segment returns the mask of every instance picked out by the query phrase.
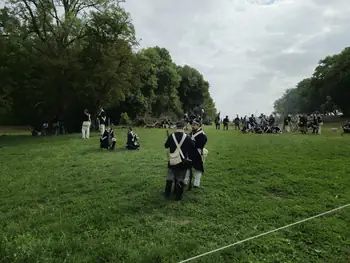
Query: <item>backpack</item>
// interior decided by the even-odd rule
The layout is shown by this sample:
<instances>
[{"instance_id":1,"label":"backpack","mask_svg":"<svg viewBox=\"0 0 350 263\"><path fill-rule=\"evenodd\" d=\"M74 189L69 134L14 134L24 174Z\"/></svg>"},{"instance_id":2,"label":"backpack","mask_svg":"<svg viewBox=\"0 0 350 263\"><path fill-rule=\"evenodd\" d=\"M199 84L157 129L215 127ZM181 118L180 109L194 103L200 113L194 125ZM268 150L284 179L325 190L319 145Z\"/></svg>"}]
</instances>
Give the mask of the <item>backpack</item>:
<instances>
[{"instance_id":1,"label":"backpack","mask_svg":"<svg viewBox=\"0 0 350 263\"><path fill-rule=\"evenodd\" d=\"M174 152L173 153L169 153L169 163L171 166L175 166L182 163L185 158L181 149L181 147L185 140L187 135L184 132L182 138L179 144L176 139L174 132L172 135L172 137L176 145L176 148Z\"/></svg>"}]
</instances>

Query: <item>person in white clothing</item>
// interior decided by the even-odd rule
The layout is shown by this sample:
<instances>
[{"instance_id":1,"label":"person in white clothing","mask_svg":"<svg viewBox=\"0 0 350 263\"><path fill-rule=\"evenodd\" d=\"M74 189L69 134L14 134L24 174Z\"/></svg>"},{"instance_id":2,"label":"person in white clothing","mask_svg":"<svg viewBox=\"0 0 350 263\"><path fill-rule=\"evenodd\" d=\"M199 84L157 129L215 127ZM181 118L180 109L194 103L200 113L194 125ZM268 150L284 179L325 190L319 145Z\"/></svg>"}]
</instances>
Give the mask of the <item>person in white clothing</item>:
<instances>
[{"instance_id":1,"label":"person in white clothing","mask_svg":"<svg viewBox=\"0 0 350 263\"><path fill-rule=\"evenodd\" d=\"M82 120L83 120L82 125L82 138L84 139L88 139L90 134L91 118L91 116L87 109L85 109L84 112Z\"/></svg>"},{"instance_id":2,"label":"person in white clothing","mask_svg":"<svg viewBox=\"0 0 350 263\"><path fill-rule=\"evenodd\" d=\"M108 124L107 117L105 112L103 108L102 109L101 107L100 112L98 116L99 122L99 130L101 134L101 136L103 135L106 129L106 127Z\"/></svg>"}]
</instances>

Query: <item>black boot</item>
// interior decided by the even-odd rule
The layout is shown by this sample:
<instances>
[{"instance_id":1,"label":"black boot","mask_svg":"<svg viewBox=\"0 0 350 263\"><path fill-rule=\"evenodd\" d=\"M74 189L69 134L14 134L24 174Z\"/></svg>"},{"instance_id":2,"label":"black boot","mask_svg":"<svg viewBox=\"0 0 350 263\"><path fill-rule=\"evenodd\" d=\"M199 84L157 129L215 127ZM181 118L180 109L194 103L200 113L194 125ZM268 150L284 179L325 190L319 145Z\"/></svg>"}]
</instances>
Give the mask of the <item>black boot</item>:
<instances>
[{"instance_id":1,"label":"black boot","mask_svg":"<svg viewBox=\"0 0 350 263\"><path fill-rule=\"evenodd\" d=\"M170 199L171 191L171 189L173 181L169 180L168 181L167 179L165 188L164 197L167 201L168 200Z\"/></svg>"},{"instance_id":2,"label":"black boot","mask_svg":"<svg viewBox=\"0 0 350 263\"><path fill-rule=\"evenodd\" d=\"M178 201L182 200L184 189L184 183L182 182L178 182L176 185L176 189L175 200Z\"/></svg>"},{"instance_id":3,"label":"black boot","mask_svg":"<svg viewBox=\"0 0 350 263\"><path fill-rule=\"evenodd\" d=\"M177 182L178 181L174 180L174 187L173 194L176 195Z\"/></svg>"}]
</instances>

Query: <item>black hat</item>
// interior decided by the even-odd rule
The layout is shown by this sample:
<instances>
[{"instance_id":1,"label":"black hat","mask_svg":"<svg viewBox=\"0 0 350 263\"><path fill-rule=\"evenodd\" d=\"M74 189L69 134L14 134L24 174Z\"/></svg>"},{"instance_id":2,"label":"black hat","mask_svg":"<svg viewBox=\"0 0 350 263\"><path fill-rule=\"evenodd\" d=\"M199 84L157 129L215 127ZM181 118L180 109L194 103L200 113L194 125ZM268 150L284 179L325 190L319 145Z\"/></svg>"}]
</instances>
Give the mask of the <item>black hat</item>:
<instances>
[{"instance_id":1,"label":"black hat","mask_svg":"<svg viewBox=\"0 0 350 263\"><path fill-rule=\"evenodd\" d=\"M176 123L176 127L181 129L185 127L185 123L183 121L179 121Z\"/></svg>"}]
</instances>

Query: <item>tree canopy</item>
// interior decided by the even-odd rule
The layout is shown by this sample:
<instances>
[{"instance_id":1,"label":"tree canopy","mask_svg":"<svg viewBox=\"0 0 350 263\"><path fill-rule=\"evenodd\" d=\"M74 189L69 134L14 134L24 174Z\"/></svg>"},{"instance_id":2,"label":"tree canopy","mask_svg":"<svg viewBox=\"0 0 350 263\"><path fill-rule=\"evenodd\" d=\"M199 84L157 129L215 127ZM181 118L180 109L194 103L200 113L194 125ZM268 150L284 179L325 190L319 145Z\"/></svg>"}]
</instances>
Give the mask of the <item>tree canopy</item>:
<instances>
[{"instance_id":1,"label":"tree canopy","mask_svg":"<svg viewBox=\"0 0 350 263\"><path fill-rule=\"evenodd\" d=\"M297 84L295 88L287 90L282 97L275 101L274 106L275 112L282 114L280 115L301 113L308 114L316 111L324 113L335 113L339 111L346 115L350 115L350 105L349 101L350 95L350 47L346 47L343 51L332 56L328 56L321 60L320 60L311 77L302 80Z\"/></svg>"},{"instance_id":2,"label":"tree canopy","mask_svg":"<svg viewBox=\"0 0 350 263\"><path fill-rule=\"evenodd\" d=\"M4 9L0 9L0 115L2 124L27 124L37 121L47 121L57 114L72 126L79 127L75 124L85 107L93 113L101 106L112 109L117 116L110 116L117 120L123 112L132 118L148 115L158 117L166 113L179 117L185 112L192 111L197 107L205 110L206 118L213 118L216 113L215 105L209 93L209 84L197 70L187 65L183 66L176 65L167 49L159 47L151 47L135 52L138 43L130 15L120 5L120 0L6 0Z\"/></svg>"}]
</instances>

